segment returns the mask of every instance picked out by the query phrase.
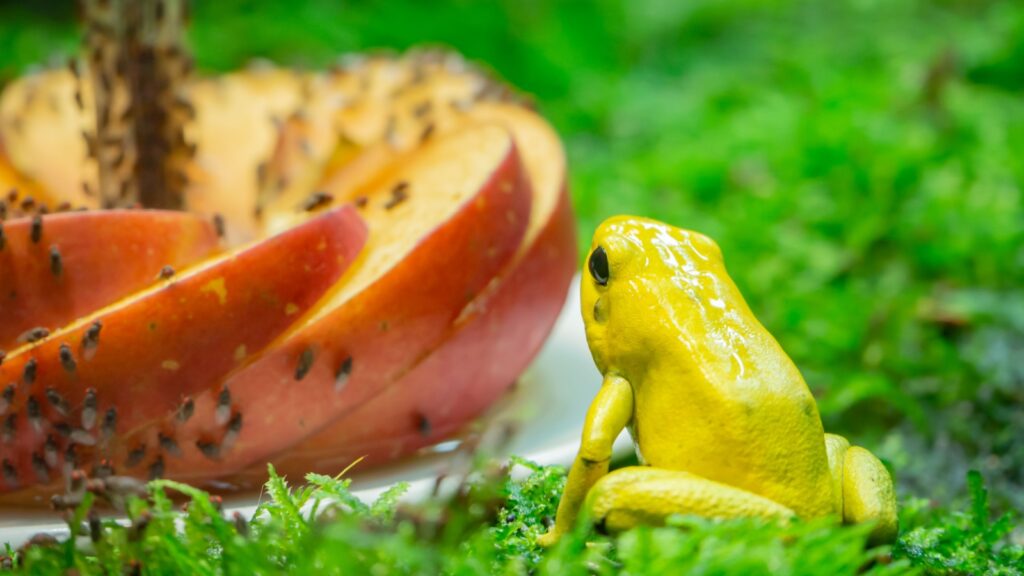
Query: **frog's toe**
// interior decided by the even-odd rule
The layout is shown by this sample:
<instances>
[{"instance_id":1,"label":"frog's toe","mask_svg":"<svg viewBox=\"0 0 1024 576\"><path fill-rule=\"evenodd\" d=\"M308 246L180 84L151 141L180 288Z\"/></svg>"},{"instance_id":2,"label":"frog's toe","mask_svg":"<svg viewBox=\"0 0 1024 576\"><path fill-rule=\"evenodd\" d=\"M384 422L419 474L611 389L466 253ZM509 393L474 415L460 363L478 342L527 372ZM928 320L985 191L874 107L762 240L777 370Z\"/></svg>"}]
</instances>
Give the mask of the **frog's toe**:
<instances>
[{"instance_id":1,"label":"frog's toe","mask_svg":"<svg viewBox=\"0 0 1024 576\"><path fill-rule=\"evenodd\" d=\"M554 546L560 538L560 534L556 532L554 528L553 528L537 537L537 544L544 548L548 548Z\"/></svg>"},{"instance_id":2,"label":"frog's toe","mask_svg":"<svg viewBox=\"0 0 1024 576\"><path fill-rule=\"evenodd\" d=\"M895 540L898 530L898 519L895 495L892 479L885 467L873 454L864 448L854 446L847 449L844 456L843 477L843 520L849 523L874 522L875 526L870 536L871 543L888 543Z\"/></svg>"}]
</instances>

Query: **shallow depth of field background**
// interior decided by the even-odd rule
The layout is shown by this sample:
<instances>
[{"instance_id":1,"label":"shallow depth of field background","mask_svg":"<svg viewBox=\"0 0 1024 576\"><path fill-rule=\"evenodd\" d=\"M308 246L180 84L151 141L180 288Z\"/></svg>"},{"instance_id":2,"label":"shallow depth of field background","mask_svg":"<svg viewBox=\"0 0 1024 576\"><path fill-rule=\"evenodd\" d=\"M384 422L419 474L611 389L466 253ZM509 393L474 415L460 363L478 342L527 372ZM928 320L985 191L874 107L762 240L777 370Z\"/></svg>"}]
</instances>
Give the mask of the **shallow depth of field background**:
<instances>
[{"instance_id":1,"label":"shallow depth of field background","mask_svg":"<svg viewBox=\"0 0 1024 576\"><path fill-rule=\"evenodd\" d=\"M231 70L256 57L304 67L328 66L340 53L382 47L401 49L424 42L452 46L536 97L538 106L566 139L582 250L596 222L615 213L647 215L709 234L720 243L730 271L753 309L799 365L820 404L826 427L874 450L894 469L901 494L946 500L962 494L966 469L982 470L998 504L1024 507L1024 74L1024 2L920 1L907 0L755 1L602 0L597 2L481 1L196 0L190 39L201 71ZM72 2L35 0L0 2L0 81L35 65L59 65L78 45Z\"/></svg>"}]
</instances>

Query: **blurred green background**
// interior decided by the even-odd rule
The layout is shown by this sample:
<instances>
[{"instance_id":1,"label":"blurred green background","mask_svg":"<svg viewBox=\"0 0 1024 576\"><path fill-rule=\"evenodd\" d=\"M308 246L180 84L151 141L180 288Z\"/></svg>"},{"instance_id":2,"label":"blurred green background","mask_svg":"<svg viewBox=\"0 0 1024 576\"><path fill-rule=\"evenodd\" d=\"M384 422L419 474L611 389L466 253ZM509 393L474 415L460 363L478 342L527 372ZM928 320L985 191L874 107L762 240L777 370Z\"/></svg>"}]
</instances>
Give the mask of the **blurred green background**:
<instances>
[{"instance_id":1,"label":"blurred green background","mask_svg":"<svg viewBox=\"0 0 1024 576\"><path fill-rule=\"evenodd\" d=\"M215 71L238 67L254 57L302 67L326 66L341 53L380 47L400 49L423 43L451 45L531 94L564 137L570 155L572 190L584 246L594 225L612 213L639 213L707 233L720 242L730 270L755 312L794 358L817 396L827 426L874 450L896 471L901 493L945 500L961 493L967 468L980 469L1003 503L1024 508L1024 72L1024 2L915 0L756 1L604 0L592 2L521 0L478 2L468 0L348 2L320 0L194 1L191 42L201 69ZM35 0L0 4L0 80L20 73L32 64L58 63L78 46L73 3Z\"/></svg>"}]
</instances>

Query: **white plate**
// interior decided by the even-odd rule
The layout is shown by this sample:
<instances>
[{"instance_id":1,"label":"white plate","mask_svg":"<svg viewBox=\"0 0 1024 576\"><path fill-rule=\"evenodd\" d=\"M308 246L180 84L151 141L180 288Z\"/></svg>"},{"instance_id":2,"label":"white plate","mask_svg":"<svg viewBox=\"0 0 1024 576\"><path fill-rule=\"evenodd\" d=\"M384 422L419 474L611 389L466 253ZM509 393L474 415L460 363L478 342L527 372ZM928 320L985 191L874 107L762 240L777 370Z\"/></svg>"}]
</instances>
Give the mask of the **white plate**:
<instances>
[{"instance_id":1,"label":"white plate","mask_svg":"<svg viewBox=\"0 0 1024 576\"><path fill-rule=\"evenodd\" d=\"M544 465L570 463L575 455L586 411L602 380L593 364L586 343L579 308L579 276L573 281L566 303L548 340L515 389L484 417L485 436L507 435L500 449L502 455L515 454ZM464 470L465 452L457 450L459 441L441 443L416 456L397 463L362 472L356 467L350 474L354 493L366 502L371 501L396 482L407 482L410 486L402 500L413 501L425 498L436 489L438 478ZM16 547L37 532L48 532L58 535L67 531L63 522L55 522L55 512L4 512L0 510L0 544L7 541ZM250 516L258 502L259 494L227 499L226 507ZM624 433L616 441L615 454L627 453L633 449L628 436Z\"/></svg>"}]
</instances>

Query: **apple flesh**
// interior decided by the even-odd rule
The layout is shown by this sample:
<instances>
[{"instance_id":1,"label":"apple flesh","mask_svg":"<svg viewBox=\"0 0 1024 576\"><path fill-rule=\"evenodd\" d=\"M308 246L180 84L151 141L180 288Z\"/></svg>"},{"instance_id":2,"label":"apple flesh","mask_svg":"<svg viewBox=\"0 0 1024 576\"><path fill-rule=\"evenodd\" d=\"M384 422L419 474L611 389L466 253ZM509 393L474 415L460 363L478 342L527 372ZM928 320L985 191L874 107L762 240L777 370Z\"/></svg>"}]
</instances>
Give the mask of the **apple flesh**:
<instances>
[{"instance_id":1,"label":"apple flesh","mask_svg":"<svg viewBox=\"0 0 1024 576\"><path fill-rule=\"evenodd\" d=\"M309 220L280 235L164 279L152 287L79 320L38 342L13 351L0 368L0 382L10 383L2 406L4 443L0 444L0 459L4 474L0 493L35 484L47 485L71 469L101 465L104 460L121 472L143 475L162 475L164 458L179 454L177 427L207 417L210 430L229 428L234 403L212 413L195 412L189 397L203 393L221 394L226 374L244 367L316 305L353 261L366 239L366 229L353 207L343 207ZM125 445L122 439L132 431L164 420L170 414L170 423L144 442Z\"/></svg>"},{"instance_id":2,"label":"apple flesh","mask_svg":"<svg viewBox=\"0 0 1024 576\"><path fill-rule=\"evenodd\" d=\"M228 239L233 243L248 241L261 236L258 215L254 209L262 187L281 185L278 181L270 182L266 167L266 159L271 156L281 129L302 102L303 75L285 69L269 68L223 75L215 80L200 80L188 87L188 94L196 111L195 123L190 126L189 137L196 145L196 155L186 196L190 211L208 214L222 214L228 225Z\"/></svg>"},{"instance_id":3,"label":"apple flesh","mask_svg":"<svg viewBox=\"0 0 1024 576\"><path fill-rule=\"evenodd\" d=\"M49 195L33 182L18 172L11 163L7 153L4 148L2 140L0 140L0 202L3 206L0 210L0 220L23 215L22 203L29 200L34 204L38 203L50 207L56 208L57 204L53 203ZM25 206L34 212L35 206Z\"/></svg>"},{"instance_id":4,"label":"apple flesh","mask_svg":"<svg viewBox=\"0 0 1024 576\"><path fill-rule=\"evenodd\" d=\"M26 332L36 328L54 330L154 283L163 267L181 268L209 256L219 249L219 243L215 228L208 220L195 215L174 212L117 210L101 212L72 212L46 215L35 219L27 217L2 222L3 245L0 249L0 331L0 349L11 351Z\"/></svg>"},{"instance_id":5,"label":"apple flesh","mask_svg":"<svg viewBox=\"0 0 1024 576\"><path fill-rule=\"evenodd\" d=\"M308 85L308 98L300 113L282 125L272 162L276 176L284 185L266 193L262 211L263 225L271 231L287 226L296 207L301 205L311 190L319 190L338 198L357 198L378 185L378 178L433 137L468 127L486 124L505 125L506 119L497 122L481 113L496 103L500 108L521 109L522 103L506 88L452 53L426 50L412 52L401 58L382 56L369 57L355 65L329 73ZM532 112L522 110L525 116L536 117Z\"/></svg>"},{"instance_id":6,"label":"apple flesh","mask_svg":"<svg viewBox=\"0 0 1024 576\"><path fill-rule=\"evenodd\" d=\"M45 191L49 203L69 202L73 206L96 206L96 200L82 182L96 182L96 163L87 159L87 150L82 131L92 129L92 118L75 105L76 83L72 74L65 68L58 71L45 71L24 76L4 88L0 98L0 141L10 165L16 169L22 181L31 181L39 191ZM92 105L83 101L83 107Z\"/></svg>"}]
</instances>

